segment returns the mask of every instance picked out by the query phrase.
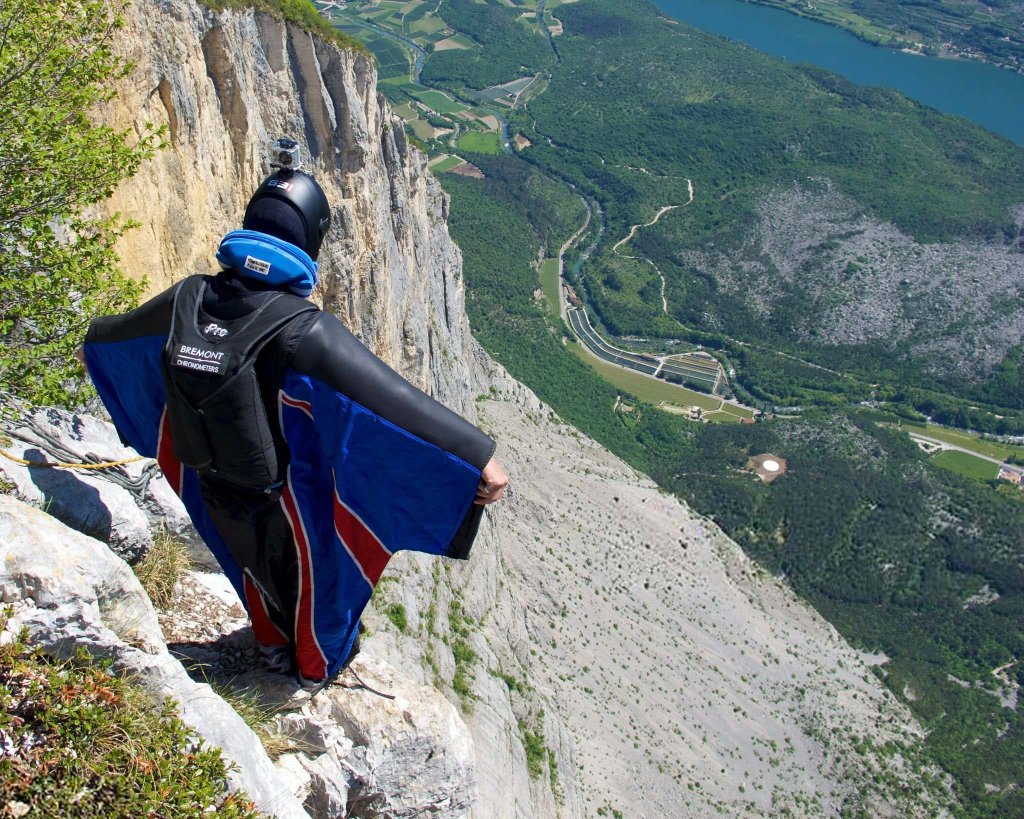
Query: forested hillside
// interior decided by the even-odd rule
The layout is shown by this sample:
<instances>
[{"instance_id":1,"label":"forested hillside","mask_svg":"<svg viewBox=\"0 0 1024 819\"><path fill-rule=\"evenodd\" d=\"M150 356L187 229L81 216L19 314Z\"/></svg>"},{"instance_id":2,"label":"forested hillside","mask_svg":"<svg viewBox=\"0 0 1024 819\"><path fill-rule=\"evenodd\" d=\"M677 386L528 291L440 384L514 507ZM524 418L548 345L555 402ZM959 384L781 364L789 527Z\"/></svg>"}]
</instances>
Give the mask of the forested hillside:
<instances>
[{"instance_id":1,"label":"forested hillside","mask_svg":"<svg viewBox=\"0 0 1024 819\"><path fill-rule=\"evenodd\" d=\"M563 332L550 325L536 297L535 249L543 241L528 215L545 209L558 194L545 185L507 187L500 179L522 178L511 158L491 165L494 179L445 179L452 198L451 231L465 254L469 315L476 335L501 364L527 383L561 415L716 521L760 563L789 579L854 644L892 658L877 670L889 687L908 704L930 732L927 746L937 762L956 776L966 816L1005 817L1024 810L1021 791L1011 789L1024 765L1024 717L1002 701L1024 680L1024 669L1012 662L1024 652L1020 623L1024 613L1024 501L935 467L903 435L879 425L897 420L893 416L841 411L748 426L697 425L641 404L628 413L613 410L615 392L563 346ZM765 485L746 468L750 457L770 453L787 461L787 475ZM991 793L986 784L1007 789Z\"/></svg>"},{"instance_id":2,"label":"forested hillside","mask_svg":"<svg viewBox=\"0 0 1024 819\"><path fill-rule=\"evenodd\" d=\"M806 279L857 241L866 246L847 274L864 291L887 253L906 253L907 270L918 252L930 265L946 245L982 247L1010 255L1020 238L1013 212L1024 178L1020 149L967 123L939 115L890 92L858 89L824 72L788 66L666 21L642 4L585 0L555 10L566 24L546 91L506 116L533 144L518 157L471 156L486 178L443 177L452 198L451 229L465 256L468 308L474 331L495 357L565 418L710 516L766 568L783 575L856 645L886 655L876 672L927 727L929 754L955 778L964 817L1003 817L1024 812L1017 780L1024 765L1024 733L1019 712L1007 706L1021 682L1024 504L1015 490L941 470L892 426L898 417L851 406L868 398L915 417L914 407L949 422L1011 432L1024 428L1021 417L960 394L882 340L821 347L793 333L792 315L822 307L807 297ZM578 192L599 203L605 219L603 239L576 281L611 332L672 335L720 350L737 369L736 385L757 400L829 407L751 426L696 425L630 398L617 406L615 392L571 353L571 333L553 325L538 292L537 249L550 253L584 221ZM827 227L789 283L764 248L751 252L748 239L773 219L806 232L822 228L804 215L823 202ZM1020 352L1012 346L987 379L969 388L998 408L1020 399ZM635 235L630 253L652 259L669 280L669 316L659 313L649 265L612 251L616 242L668 204L681 205ZM731 293L716 280L720 257L739 249L752 254L735 265L761 263L758 278ZM750 458L769 453L786 461L788 472L770 484L749 469ZM782 308L758 317L749 300L787 286ZM784 256L804 241L786 245L775 230L769 251ZM686 249L708 255L698 261L679 256ZM977 276L990 275L972 256Z\"/></svg>"},{"instance_id":3,"label":"forested hillside","mask_svg":"<svg viewBox=\"0 0 1024 819\"><path fill-rule=\"evenodd\" d=\"M1018 0L988 0L976 3L952 0L818 0L813 4L800 0L753 0L846 28L864 39L884 46L919 49L925 54L951 54L977 57L1011 68L1020 69L1024 64L1024 4Z\"/></svg>"},{"instance_id":4,"label":"forested hillside","mask_svg":"<svg viewBox=\"0 0 1024 819\"><path fill-rule=\"evenodd\" d=\"M428 84L459 83L475 90L506 82L548 67L554 63L554 56L546 38L519 22L520 12L502 5L477 3L472 0L442 0L438 11L453 29L470 35L484 49L454 50L434 52L424 69L422 80Z\"/></svg>"}]
</instances>

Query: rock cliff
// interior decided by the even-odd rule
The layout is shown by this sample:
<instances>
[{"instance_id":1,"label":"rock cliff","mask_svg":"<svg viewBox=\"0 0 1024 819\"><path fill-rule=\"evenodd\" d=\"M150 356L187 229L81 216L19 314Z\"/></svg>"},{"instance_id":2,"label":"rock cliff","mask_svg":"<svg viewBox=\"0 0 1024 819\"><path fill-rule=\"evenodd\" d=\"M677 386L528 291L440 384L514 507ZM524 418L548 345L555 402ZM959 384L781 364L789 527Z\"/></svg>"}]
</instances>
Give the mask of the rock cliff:
<instances>
[{"instance_id":1,"label":"rock cliff","mask_svg":"<svg viewBox=\"0 0 1024 819\"><path fill-rule=\"evenodd\" d=\"M489 515L468 565L396 556L368 611L367 664L388 661L403 679L380 674L392 686L431 684L445 693L473 732L477 791L469 812L474 817L590 816L602 810L638 817L834 813L860 805L873 815L937 815L913 762L919 729L833 629L775 579L765 577L715 528L560 420L482 352L468 332L459 251L446 234L447 200L376 89L369 58L324 44L292 26L249 11L211 12L191 0L135 0L118 44L138 68L103 116L110 122L137 129L147 120L167 125L169 146L117 191L109 206L143 223L119 245L127 270L148 275L154 290L192 272L213 270L216 239L238 224L245 201L262 176L261 153L268 139L285 133L300 137L337 213L336 225L321 256L323 285L316 296L373 350L410 380L494 433L514 484L509 499ZM352 795L323 785L317 791L322 815L343 815ZM292 782L301 795L315 777L306 764ZM386 780L372 754L362 754L369 774ZM397 803L377 803L367 809L403 816ZM339 723L356 711L339 705Z\"/></svg>"}]
</instances>

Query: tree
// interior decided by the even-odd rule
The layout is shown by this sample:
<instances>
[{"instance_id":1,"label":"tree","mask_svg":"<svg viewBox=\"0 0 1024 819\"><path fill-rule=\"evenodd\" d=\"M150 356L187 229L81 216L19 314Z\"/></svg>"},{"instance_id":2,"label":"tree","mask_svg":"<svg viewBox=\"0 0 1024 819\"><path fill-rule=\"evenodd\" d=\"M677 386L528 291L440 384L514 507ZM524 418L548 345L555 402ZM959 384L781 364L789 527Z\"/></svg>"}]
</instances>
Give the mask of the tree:
<instances>
[{"instance_id":1,"label":"tree","mask_svg":"<svg viewBox=\"0 0 1024 819\"><path fill-rule=\"evenodd\" d=\"M128 75L131 65L111 51L111 39L122 24L122 4L95 0L5 0L0 6L0 390L33 402L74 404L86 396L82 370L74 356L89 321L97 314L125 310L136 302L143 285L127 278L119 269L112 244L131 224L118 215L104 220L86 211L108 197L120 181L131 176L160 143L161 131L148 126L138 138L93 121L98 107L112 98L114 84Z\"/></svg>"}]
</instances>

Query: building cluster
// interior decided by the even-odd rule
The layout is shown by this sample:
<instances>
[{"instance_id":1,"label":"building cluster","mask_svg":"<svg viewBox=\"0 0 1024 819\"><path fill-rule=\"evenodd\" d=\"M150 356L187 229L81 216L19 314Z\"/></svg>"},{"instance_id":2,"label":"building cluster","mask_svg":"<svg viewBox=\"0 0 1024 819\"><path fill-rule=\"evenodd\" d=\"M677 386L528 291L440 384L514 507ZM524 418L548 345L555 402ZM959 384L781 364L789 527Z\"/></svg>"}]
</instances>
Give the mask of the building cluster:
<instances>
[{"instance_id":1,"label":"building cluster","mask_svg":"<svg viewBox=\"0 0 1024 819\"><path fill-rule=\"evenodd\" d=\"M998 476L1000 480L1008 481L1017 485L1024 489L1024 469L1007 464L1003 464L1000 468Z\"/></svg>"}]
</instances>

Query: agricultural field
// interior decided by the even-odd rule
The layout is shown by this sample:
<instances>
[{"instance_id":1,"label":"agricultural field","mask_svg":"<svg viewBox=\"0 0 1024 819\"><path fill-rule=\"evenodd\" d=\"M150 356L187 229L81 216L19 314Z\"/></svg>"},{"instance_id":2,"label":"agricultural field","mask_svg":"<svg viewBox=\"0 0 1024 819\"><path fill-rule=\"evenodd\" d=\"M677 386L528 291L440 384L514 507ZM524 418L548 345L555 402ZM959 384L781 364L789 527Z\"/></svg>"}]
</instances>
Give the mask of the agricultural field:
<instances>
[{"instance_id":1,"label":"agricultural field","mask_svg":"<svg viewBox=\"0 0 1024 819\"><path fill-rule=\"evenodd\" d=\"M980 459L964 452L948 450L937 454L930 459L931 463L957 473L964 476L981 480L988 480L997 478L998 469L997 465L991 462Z\"/></svg>"},{"instance_id":2,"label":"agricultural field","mask_svg":"<svg viewBox=\"0 0 1024 819\"><path fill-rule=\"evenodd\" d=\"M413 131L417 138L424 142L434 138L437 133L436 129L424 120L416 118L417 119L407 120L408 127Z\"/></svg>"},{"instance_id":3,"label":"agricultural field","mask_svg":"<svg viewBox=\"0 0 1024 819\"><path fill-rule=\"evenodd\" d=\"M503 101L507 104L511 104L515 97L535 81L536 77L524 77L503 84L490 87L474 94L480 101L487 102Z\"/></svg>"},{"instance_id":4,"label":"agricultural field","mask_svg":"<svg viewBox=\"0 0 1024 819\"><path fill-rule=\"evenodd\" d=\"M441 155L437 160L430 163L430 169L435 173L444 173L464 163L464 161L461 157L450 155Z\"/></svg>"},{"instance_id":5,"label":"agricultural field","mask_svg":"<svg viewBox=\"0 0 1024 819\"><path fill-rule=\"evenodd\" d=\"M722 407L722 420L737 422L742 418L752 417L752 411L727 404L723 405L721 399L712 396L660 381L597 359L590 355L578 344L571 344L570 349L578 357L616 387L633 395L643 401L656 405L663 402L680 407L698 406L707 411L714 411Z\"/></svg>"},{"instance_id":6,"label":"agricultural field","mask_svg":"<svg viewBox=\"0 0 1024 819\"><path fill-rule=\"evenodd\" d=\"M501 140L499 135L494 133L485 133L474 131L470 131L459 137L458 146L460 150L470 152L492 154L499 154L501 151Z\"/></svg>"},{"instance_id":7,"label":"agricultural field","mask_svg":"<svg viewBox=\"0 0 1024 819\"><path fill-rule=\"evenodd\" d=\"M472 48L475 44L472 39L465 35L461 34L457 34L434 43L434 51L457 50L464 50Z\"/></svg>"},{"instance_id":8,"label":"agricultural field","mask_svg":"<svg viewBox=\"0 0 1024 819\"><path fill-rule=\"evenodd\" d=\"M456 114L468 110L467 106L454 100L448 95L438 91L423 88L419 86L410 86L406 91L432 110L440 114Z\"/></svg>"},{"instance_id":9,"label":"agricultural field","mask_svg":"<svg viewBox=\"0 0 1024 819\"><path fill-rule=\"evenodd\" d=\"M558 259L548 258L542 262L540 270L540 283L552 318L557 325L560 317L560 297L559 293L560 285L558 273Z\"/></svg>"}]
</instances>

